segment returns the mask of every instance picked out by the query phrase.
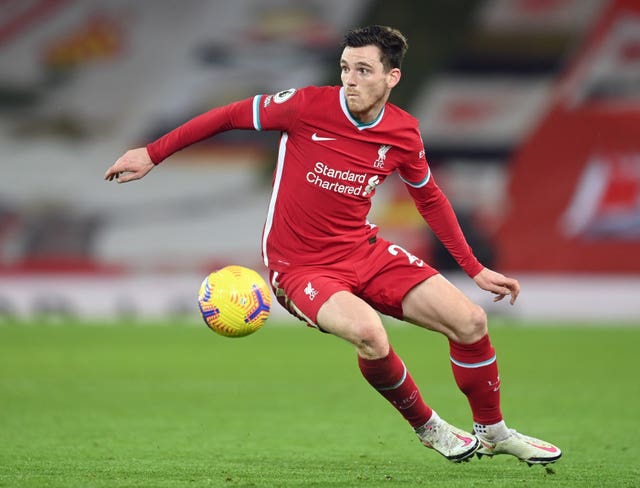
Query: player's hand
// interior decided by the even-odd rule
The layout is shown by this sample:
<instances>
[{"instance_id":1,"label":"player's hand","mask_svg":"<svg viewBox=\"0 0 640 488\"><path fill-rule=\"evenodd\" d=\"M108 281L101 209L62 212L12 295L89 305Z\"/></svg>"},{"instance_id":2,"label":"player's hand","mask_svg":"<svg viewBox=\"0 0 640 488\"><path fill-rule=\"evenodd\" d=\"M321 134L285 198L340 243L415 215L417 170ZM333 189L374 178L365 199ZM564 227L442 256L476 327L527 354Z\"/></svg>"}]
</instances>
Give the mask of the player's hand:
<instances>
[{"instance_id":1,"label":"player's hand","mask_svg":"<svg viewBox=\"0 0 640 488\"><path fill-rule=\"evenodd\" d=\"M105 173L104 179L108 181L113 181L114 179L119 183L123 183L139 179L145 176L154 166L146 148L142 147L128 151L115 162Z\"/></svg>"},{"instance_id":2,"label":"player's hand","mask_svg":"<svg viewBox=\"0 0 640 488\"><path fill-rule=\"evenodd\" d=\"M516 279L510 278L503 275L488 268L483 268L473 279L480 288L495 294L494 302L500 301L507 296L510 295L510 305L514 304L520 292L520 284Z\"/></svg>"}]
</instances>

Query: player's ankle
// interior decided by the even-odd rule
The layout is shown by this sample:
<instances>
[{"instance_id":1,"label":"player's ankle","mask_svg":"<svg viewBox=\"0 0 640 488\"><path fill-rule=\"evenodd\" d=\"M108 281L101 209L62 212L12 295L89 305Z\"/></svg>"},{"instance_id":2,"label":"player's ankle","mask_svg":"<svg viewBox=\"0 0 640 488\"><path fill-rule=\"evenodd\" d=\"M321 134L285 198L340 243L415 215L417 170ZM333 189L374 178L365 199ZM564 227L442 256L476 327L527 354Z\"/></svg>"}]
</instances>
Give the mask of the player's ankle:
<instances>
[{"instance_id":1,"label":"player's ankle","mask_svg":"<svg viewBox=\"0 0 640 488\"><path fill-rule=\"evenodd\" d=\"M484 439L493 442L498 442L503 440L509 437L510 433L509 429L508 429L503 419L500 422L492 424L485 424L474 422L473 430L476 435L478 435Z\"/></svg>"},{"instance_id":2,"label":"player's ankle","mask_svg":"<svg viewBox=\"0 0 640 488\"><path fill-rule=\"evenodd\" d=\"M441 419L434 409L432 411L431 415L429 418L425 423L417 427L414 427L414 431L419 432L420 432L427 428L437 424L441 422Z\"/></svg>"}]
</instances>

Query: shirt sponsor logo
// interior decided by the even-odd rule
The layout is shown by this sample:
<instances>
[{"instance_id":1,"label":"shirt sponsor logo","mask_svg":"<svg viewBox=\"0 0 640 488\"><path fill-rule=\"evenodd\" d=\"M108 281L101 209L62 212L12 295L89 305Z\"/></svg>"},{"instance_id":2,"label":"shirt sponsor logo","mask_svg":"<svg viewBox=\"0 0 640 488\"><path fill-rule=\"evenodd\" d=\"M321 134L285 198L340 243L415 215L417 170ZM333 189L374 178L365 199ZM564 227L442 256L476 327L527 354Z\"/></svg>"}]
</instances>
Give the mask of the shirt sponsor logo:
<instances>
[{"instance_id":1,"label":"shirt sponsor logo","mask_svg":"<svg viewBox=\"0 0 640 488\"><path fill-rule=\"evenodd\" d=\"M363 197L373 193L377 186L381 183L380 179L377 175L373 175L375 176L370 177L363 193Z\"/></svg>"},{"instance_id":2,"label":"shirt sponsor logo","mask_svg":"<svg viewBox=\"0 0 640 488\"><path fill-rule=\"evenodd\" d=\"M367 175L363 173L357 173L350 170L338 170L330 167L322 162L318 161L314 166L313 171L309 171L306 176L306 181L323 189L346 195L363 196L367 196L380 182L378 176L371 177L367 182ZM374 178L377 181L373 182Z\"/></svg>"}]
</instances>

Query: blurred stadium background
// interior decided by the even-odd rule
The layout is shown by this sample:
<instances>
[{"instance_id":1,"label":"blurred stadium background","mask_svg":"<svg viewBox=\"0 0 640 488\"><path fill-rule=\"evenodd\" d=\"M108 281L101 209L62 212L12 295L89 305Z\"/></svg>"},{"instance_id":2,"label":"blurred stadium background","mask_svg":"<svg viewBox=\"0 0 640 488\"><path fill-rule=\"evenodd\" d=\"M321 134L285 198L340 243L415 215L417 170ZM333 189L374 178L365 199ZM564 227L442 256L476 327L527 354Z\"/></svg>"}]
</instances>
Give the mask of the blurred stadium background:
<instances>
[{"instance_id":1,"label":"blurred stadium background","mask_svg":"<svg viewBox=\"0 0 640 488\"><path fill-rule=\"evenodd\" d=\"M0 3L0 318L14 320L34 316L66 318L197 316L195 297L201 278L217 267L234 262L262 270L259 242L268 199L278 133L229 132L177 154L141 182L125 185L108 184L101 179L106 168L127 149L144 144L191 117L214 106L263 93L312 84L339 83L337 64L342 33L351 26L378 23L396 26L407 34L411 46L403 71L403 80L391 100L420 118L428 157L440 185L445 189L480 260L520 279L524 290L517 307L496 306L458 271L419 217L398 180L391 179L377 194L372 217L384 234L430 260L490 312L523 319L614 320L640 325L640 2L636 0L438 0L430 1L318 0L150 1L11 0Z\"/></svg>"}]
</instances>

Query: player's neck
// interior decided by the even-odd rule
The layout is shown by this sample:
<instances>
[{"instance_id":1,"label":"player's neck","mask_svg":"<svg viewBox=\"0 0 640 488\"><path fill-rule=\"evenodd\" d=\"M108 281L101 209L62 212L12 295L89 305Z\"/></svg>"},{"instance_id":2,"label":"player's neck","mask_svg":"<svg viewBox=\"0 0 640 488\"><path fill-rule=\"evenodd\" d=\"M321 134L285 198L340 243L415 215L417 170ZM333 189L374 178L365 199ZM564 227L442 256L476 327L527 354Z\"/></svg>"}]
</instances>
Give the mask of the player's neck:
<instances>
[{"instance_id":1,"label":"player's neck","mask_svg":"<svg viewBox=\"0 0 640 488\"><path fill-rule=\"evenodd\" d=\"M373 105L367 109L362 111L354 112L350 109L349 110L352 117L358 122L362 124L369 124L373 122L380 117L386 103L387 99L386 98Z\"/></svg>"},{"instance_id":2,"label":"player's neck","mask_svg":"<svg viewBox=\"0 0 640 488\"><path fill-rule=\"evenodd\" d=\"M378 107L380 108L376 110L370 110L366 112L359 113L355 113L351 112L352 117L360 124L369 124L375 121L379 116L382 110L382 107Z\"/></svg>"}]
</instances>

